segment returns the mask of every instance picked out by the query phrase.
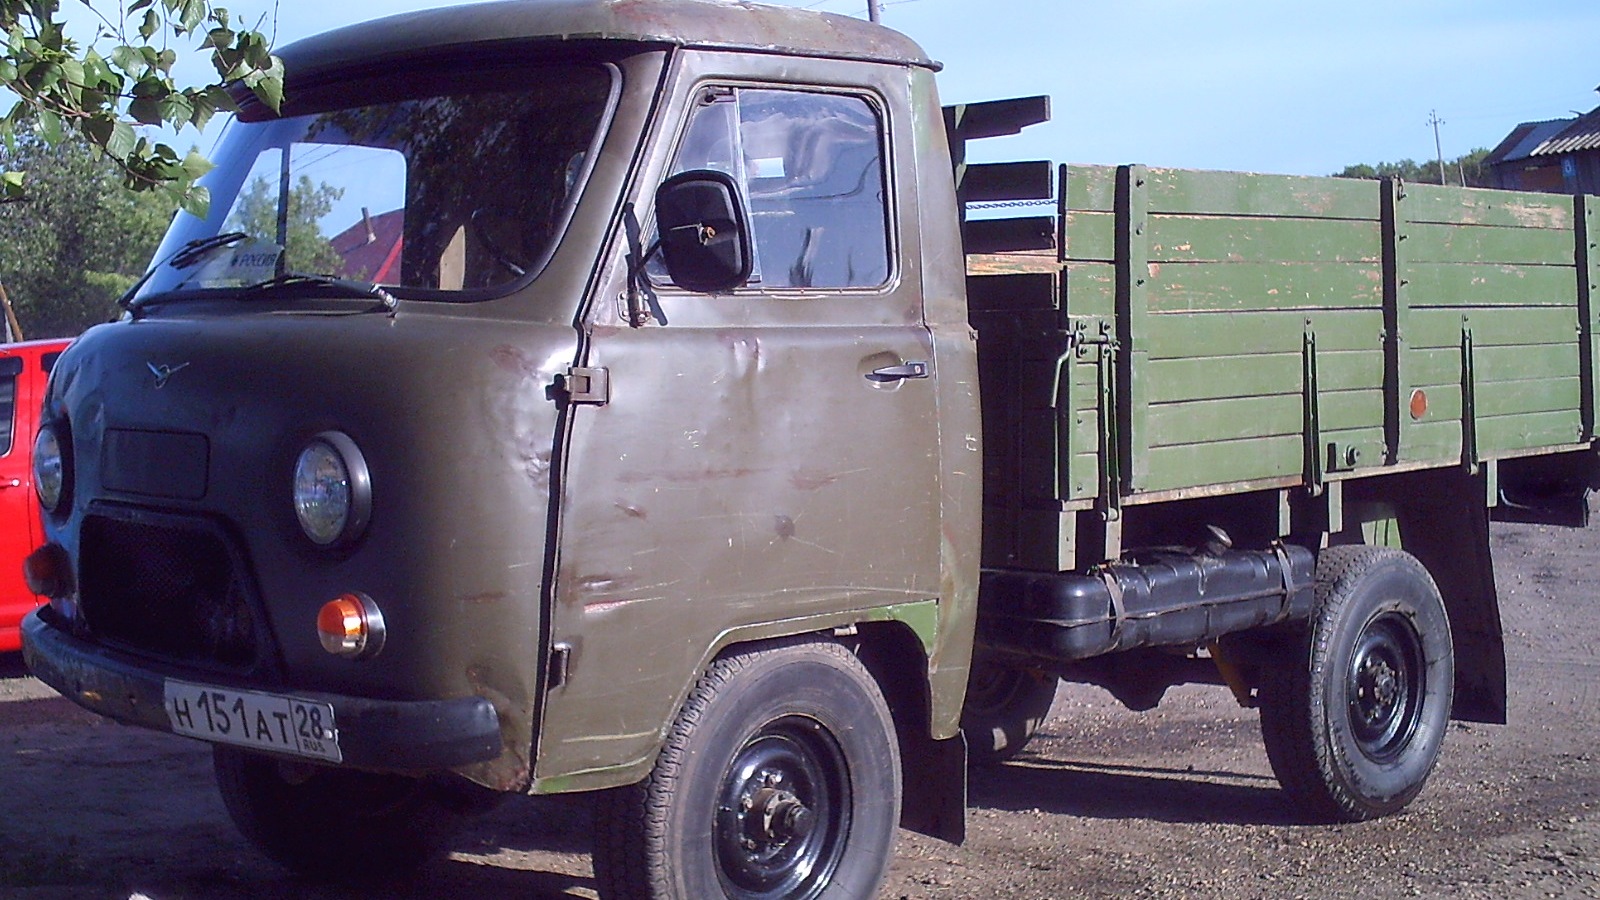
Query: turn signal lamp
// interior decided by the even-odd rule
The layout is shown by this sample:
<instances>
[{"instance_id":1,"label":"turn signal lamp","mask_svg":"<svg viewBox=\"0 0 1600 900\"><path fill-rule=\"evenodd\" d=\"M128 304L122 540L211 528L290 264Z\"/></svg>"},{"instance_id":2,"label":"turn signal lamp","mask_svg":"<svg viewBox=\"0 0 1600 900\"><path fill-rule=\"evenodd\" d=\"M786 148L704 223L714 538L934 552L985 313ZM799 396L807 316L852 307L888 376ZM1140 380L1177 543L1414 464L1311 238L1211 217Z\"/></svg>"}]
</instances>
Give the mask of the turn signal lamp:
<instances>
[{"instance_id":1,"label":"turn signal lamp","mask_svg":"<svg viewBox=\"0 0 1600 900\"><path fill-rule=\"evenodd\" d=\"M362 659L374 656L382 649L385 636L383 617L377 606L370 597L354 592L344 594L324 604L317 615L317 628L320 641L324 649L331 654L352 659Z\"/></svg>"}]
</instances>

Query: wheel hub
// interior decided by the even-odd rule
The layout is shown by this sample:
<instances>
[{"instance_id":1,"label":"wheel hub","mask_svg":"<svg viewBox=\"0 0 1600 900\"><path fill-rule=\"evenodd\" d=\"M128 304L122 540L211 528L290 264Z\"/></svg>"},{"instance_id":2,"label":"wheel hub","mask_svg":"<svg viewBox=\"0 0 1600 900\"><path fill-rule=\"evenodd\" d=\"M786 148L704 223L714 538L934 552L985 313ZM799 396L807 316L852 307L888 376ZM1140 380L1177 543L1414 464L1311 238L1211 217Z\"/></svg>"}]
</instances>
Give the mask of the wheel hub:
<instances>
[{"instance_id":1,"label":"wheel hub","mask_svg":"<svg viewBox=\"0 0 1600 900\"><path fill-rule=\"evenodd\" d=\"M1392 714L1400 691L1400 685L1394 668L1385 661L1369 657L1362 667L1358 683L1358 695L1364 700L1363 713L1369 722L1379 722Z\"/></svg>"},{"instance_id":2,"label":"wheel hub","mask_svg":"<svg viewBox=\"0 0 1600 900\"><path fill-rule=\"evenodd\" d=\"M815 815L796 795L785 790L768 787L757 791L750 802L750 808L743 817L746 835L759 842L782 843L796 839L803 839L811 833L815 823Z\"/></svg>"},{"instance_id":3,"label":"wheel hub","mask_svg":"<svg viewBox=\"0 0 1600 900\"><path fill-rule=\"evenodd\" d=\"M1409 619L1389 612L1370 621L1357 639L1348 672L1347 691L1349 721L1359 747L1366 756L1377 761L1389 760L1402 753L1416 730L1421 714L1423 691L1422 677L1427 668L1420 637Z\"/></svg>"},{"instance_id":4,"label":"wheel hub","mask_svg":"<svg viewBox=\"0 0 1600 900\"><path fill-rule=\"evenodd\" d=\"M713 838L726 894L746 900L810 900L823 891L842 854L844 835L849 832L848 779L837 744L809 719L788 716L767 726L740 750L726 774Z\"/></svg>"}]
</instances>

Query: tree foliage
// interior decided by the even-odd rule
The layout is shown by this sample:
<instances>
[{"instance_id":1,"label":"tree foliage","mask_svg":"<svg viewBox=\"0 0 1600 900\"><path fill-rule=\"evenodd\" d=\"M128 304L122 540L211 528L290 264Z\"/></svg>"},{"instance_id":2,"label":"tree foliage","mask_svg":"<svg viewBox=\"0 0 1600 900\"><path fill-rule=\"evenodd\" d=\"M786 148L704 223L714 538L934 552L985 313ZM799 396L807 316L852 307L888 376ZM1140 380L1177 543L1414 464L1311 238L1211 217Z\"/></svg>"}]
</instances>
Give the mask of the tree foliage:
<instances>
[{"instance_id":1,"label":"tree foliage","mask_svg":"<svg viewBox=\"0 0 1600 900\"><path fill-rule=\"evenodd\" d=\"M1403 159L1397 162L1385 162L1353 165L1333 174L1338 177L1375 179L1388 176L1397 176L1405 182L1441 184L1438 161L1418 161ZM1472 187L1492 187L1491 171L1482 164L1490 151L1483 147L1444 163L1446 180L1442 183Z\"/></svg>"},{"instance_id":2,"label":"tree foliage","mask_svg":"<svg viewBox=\"0 0 1600 900\"><path fill-rule=\"evenodd\" d=\"M26 337L74 336L89 326L109 320L117 311L115 302L147 265L175 209L171 197L158 192L130 192L120 188L124 171L83 138L69 134L53 145L34 134L20 135L9 148L0 147L0 167L30 172L28 200L0 205L0 279L14 305Z\"/></svg>"},{"instance_id":3,"label":"tree foliage","mask_svg":"<svg viewBox=\"0 0 1600 900\"><path fill-rule=\"evenodd\" d=\"M138 135L136 125L203 128L217 112L237 109L224 85L237 81L275 111L283 98L283 66L260 31L236 28L229 11L202 0L132 0L113 17L96 10L91 0L81 0L101 19L93 39L83 46L67 36L59 0L0 0L0 27L4 42L0 54L0 85L18 98L0 122L0 137L12 144L20 133L31 132L48 144L59 144L66 134L76 133L101 150L120 168L125 187L158 191L187 210L204 216L210 198L195 182L210 166L196 151L181 157L171 146ZM212 84L180 87L172 75L179 53L170 44L174 41L195 41L200 52L208 51L217 77ZM0 199L13 200L26 196L26 169L0 169Z\"/></svg>"},{"instance_id":4,"label":"tree foliage","mask_svg":"<svg viewBox=\"0 0 1600 900\"><path fill-rule=\"evenodd\" d=\"M321 229L321 220L330 214L345 190L326 184L315 183L307 176L303 175L289 187L285 235L278 236L278 186L263 177L254 178L240 195L231 211L223 230L240 231L281 244L285 247L284 259L291 270L313 273L334 273L340 271L343 261Z\"/></svg>"}]
</instances>

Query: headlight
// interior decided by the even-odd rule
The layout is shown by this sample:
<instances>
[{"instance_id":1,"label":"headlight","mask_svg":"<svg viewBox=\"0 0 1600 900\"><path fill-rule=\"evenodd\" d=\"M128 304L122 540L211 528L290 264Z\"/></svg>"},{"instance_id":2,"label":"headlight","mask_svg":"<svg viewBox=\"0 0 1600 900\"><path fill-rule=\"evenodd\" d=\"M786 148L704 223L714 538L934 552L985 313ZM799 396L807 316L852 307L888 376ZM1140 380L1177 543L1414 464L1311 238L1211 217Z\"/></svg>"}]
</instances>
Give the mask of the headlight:
<instances>
[{"instance_id":1,"label":"headlight","mask_svg":"<svg viewBox=\"0 0 1600 900\"><path fill-rule=\"evenodd\" d=\"M52 427L46 425L41 427L35 440L33 462L35 488L42 507L48 512L56 512L66 494L66 464L61 444Z\"/></svg>"},{"instance_id":2,"label":"headlight","mask_svg":"<svg viewBox=\"0 0 1600 900\"><path fill-rule=\"evenodd\" d=\"M370 477L361 453L350 437L338 432L325 432L314 437L300 454L295 465L293 488L293 502L300 526L309 539L320 546L332 546L351 542L361 535L370 514L371 504Z\"/></svg>"}]
</instances>

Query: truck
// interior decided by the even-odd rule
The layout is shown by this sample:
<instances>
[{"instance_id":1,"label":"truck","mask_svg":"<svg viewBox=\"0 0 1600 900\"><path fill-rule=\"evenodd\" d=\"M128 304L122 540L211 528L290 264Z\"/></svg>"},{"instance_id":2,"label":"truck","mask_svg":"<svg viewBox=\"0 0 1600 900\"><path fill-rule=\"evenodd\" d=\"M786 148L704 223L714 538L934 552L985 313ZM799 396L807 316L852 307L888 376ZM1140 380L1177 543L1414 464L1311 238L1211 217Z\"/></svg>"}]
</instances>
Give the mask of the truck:
<instances>
[{"instance_id":1,"label":"truck","mask_svg":"<svg viewBox=\"0 0 1600 900\"><path fill-rule=\"evenodd\" d=\"M53 370L35 446L46 537L25 565L31 586L51 601L23 625L28 667L75 703L115 720L210 742L222 799L240 830L276 861L311 876L391 876L438 853L456 824L508 794L591 796L596 880L602 897L869 898L884 879L898 827L960 842L968 765L1006 760L1034 735L1060 678L1103 686L1131 709L1150 709L1174 684L1215 684L1258 709L1272 771L1308 818L1354 822L1400 811L1424 788L1452 719L1504 722L1507 672L1487 534L1491 517L1581 526L1596 477L1596 200L1379 181L968 160L968 143L1015 132L1049 116L1043 97L941 106L932 61L911 39L866 21L796 9L708 0L519 0L398 15L285 46L286 98L276 113L240 87L237 116L218 148L205 218L180 213L121 319L83 334Z\"/></svg>"},{"instance_id":2,"label":"truck","mask_svg":"<svg viewBox=\"0 0 1600 900\"><path fill-rule=\"evenodd\" d=\"M22 574L22 561L43 539L43 526L33 490L32 438L36 430L48 372L69 341L65 339L43 339L0 344L0 568L0 653L13 654L20 649L22 618L46 601L28 588Z\"/></svg>"}]
</instances>

